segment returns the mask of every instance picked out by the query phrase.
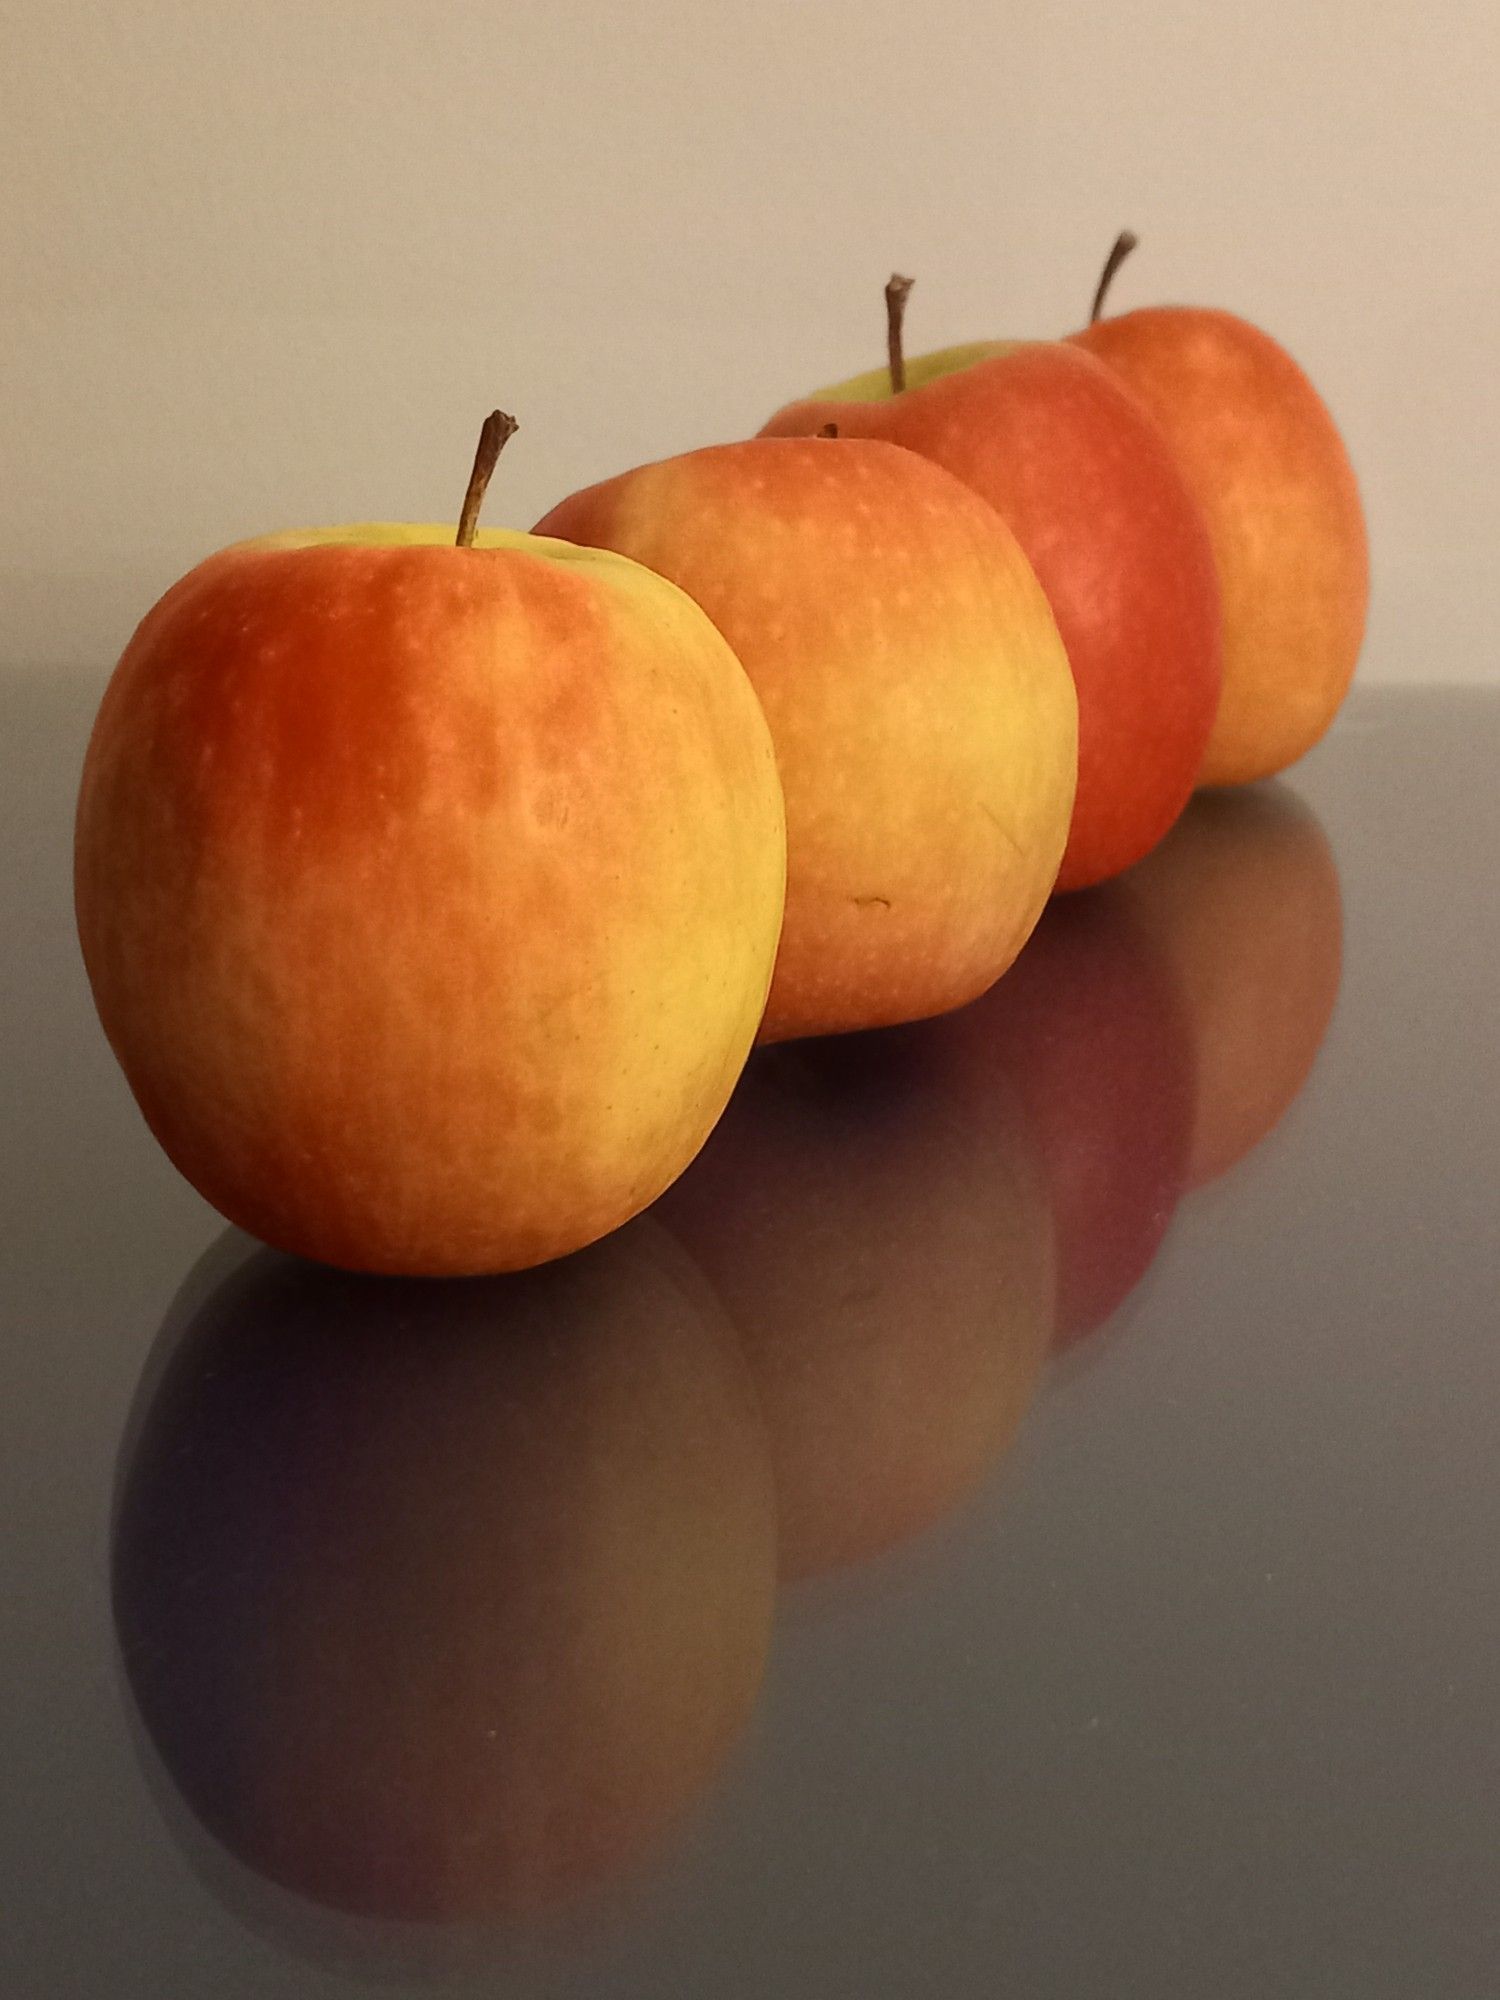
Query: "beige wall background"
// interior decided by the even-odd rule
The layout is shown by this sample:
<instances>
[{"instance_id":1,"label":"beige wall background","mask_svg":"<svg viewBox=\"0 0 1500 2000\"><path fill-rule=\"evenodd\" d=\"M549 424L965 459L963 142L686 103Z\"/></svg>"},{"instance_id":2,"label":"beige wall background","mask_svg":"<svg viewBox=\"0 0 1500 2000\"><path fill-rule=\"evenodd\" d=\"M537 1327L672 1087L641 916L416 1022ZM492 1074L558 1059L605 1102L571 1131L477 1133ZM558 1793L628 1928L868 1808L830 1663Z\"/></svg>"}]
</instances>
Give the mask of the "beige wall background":
<instances>
[{"instance_id":1,"label":"beige wall background","mask_svg":"<svg viewBox=\"0 0 1500 2000\"><path fill-rule=\"evenodd\" d=\"M1115 302L1212 301L1248 313L1289 344L1331 401L1362 473L1374 540L1376 599L1364 679L1482 679L1500 674L1488 611L1500 513L1500 391L1495 360L1500 12L1492 0L1140 1L1140 5L730 0L491 0L137 1L11 0L0 29L0 426L0 580L5 666L105 672L153 597L211 547L271 527L347 517L456 515L479 417L497 401L521 416L485 518L525 526L564 491L631 463L751 430L787 396L881 358L881 285L893 266L916 274L911 342L1068 330L1083 316L1103 251L1124 223L1143 235Z\"/></svg>"}]
</instances>

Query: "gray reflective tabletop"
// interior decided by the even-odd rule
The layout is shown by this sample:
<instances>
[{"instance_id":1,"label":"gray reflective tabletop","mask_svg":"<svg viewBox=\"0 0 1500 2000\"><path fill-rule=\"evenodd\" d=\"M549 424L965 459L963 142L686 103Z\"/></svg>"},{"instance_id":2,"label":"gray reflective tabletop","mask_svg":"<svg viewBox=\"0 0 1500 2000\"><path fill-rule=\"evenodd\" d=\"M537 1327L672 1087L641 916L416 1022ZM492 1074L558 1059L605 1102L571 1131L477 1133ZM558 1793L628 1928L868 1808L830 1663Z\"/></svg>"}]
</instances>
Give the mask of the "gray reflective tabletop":
<instances>
[{"instance_id":1,"label":"gray reflective tabletop","mask_svg":"<svg viewBox=\"0 0 1500 2000\"><path fill-rule=\"evenodd\" d=\"M522 1279L435 1287L352 1281L276 1258L226 1231L157 1153L97 1031L73 940L69 893L71 797L99 680L16 673L1 682L4 1113L0 1397L0 1992L7 2000L421 1992L569 1996L1297 1996L1477 2000L1500 1989L1499 1325L1500 1081L1492 997L1500 946L1500 697L1360 692L1328 741L1282 785L1204 801L1137 878L1055 908L1015 973L981 1004L940 1024L758 1057L708 1150L654 1213L581 1258Z\"/></svg>"}]
</instances>

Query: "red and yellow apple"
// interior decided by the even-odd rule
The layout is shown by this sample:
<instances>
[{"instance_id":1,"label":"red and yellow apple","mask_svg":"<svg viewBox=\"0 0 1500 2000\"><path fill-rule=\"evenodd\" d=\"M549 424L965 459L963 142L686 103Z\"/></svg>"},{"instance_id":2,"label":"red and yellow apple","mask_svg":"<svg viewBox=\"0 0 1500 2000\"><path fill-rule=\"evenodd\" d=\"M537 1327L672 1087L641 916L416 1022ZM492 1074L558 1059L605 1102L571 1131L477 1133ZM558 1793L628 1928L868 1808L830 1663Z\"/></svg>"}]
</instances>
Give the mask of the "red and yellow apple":
<instances>
[{"instance_id":1,"label":"red and yellow apple","mask_svg":"<svg viewBox=\"0 0 1500 2000\"><path fill-rule=\"evenodd\" d=\"M737 1339L701 1277L658 1225L644 1218L576 1257L512 1277L441 1284L355 1277L227 1243L185 1287L138 1393L122 1456L113 1541L114 1607L124 1669L151 1745L195 1819L250 1870L324 1906L365 1916L450 1923L547 1911L634 1869L659 1846L714 1777L750 1714L762 1675L774 1603L776 1515L763 1420Z\"/></svg>"},{"instance_id":2,"label":"red and yellow apple","mask_svg":"<svg viewBox=\"0 0 1500 2000\"><path fill-rule=\"evenodd\" d=\"M1044 1177L1014 1100L933 1059L931 1038L959 1015L881 1034L765 1050L753 1058L723 1120L698 1159L659 1207L709 1276L739 1330L766 1413L778 1497L781 1575L791 1579L862 1562L928 1528L975 1493L1006 1451L1035 1389L1053 1325L1053 1229Z\"/></svg>"},{"instance_id":3,"label":"red and yellow apple","mask_svg":"<svg viewBox=\"0 0 1500 2000\"><path fill-rule=\"evenodd\" d=\"M787 912L762 1033L769 1040L888 1025L959 1006L989 986L1014 959L1051 891L1066 836L1076 777L1075 694L1055 623L1024 555L992 509L941 469L888 443L833 438L757 440L697 451L635 470L571 496L542 519L537 532L621 552L673 579L705 609L738 655L766 711L787 803Z\"/></svg>"},{"instance_id":4,"label":"red and yellow apple","mask_svg":"<svg viewBox=\"0 0 1500 2000\"><path fill-rule=\"evenodd\" d=\"M762 433L789 437L836 423L840 436L883 439L914 451L956 475L999 510L1024 550L1052 606L1076 682L1078 709L1078 793L1057 887L1076 889L1114 876L1150 850L1173 823L1193 789L1218 702L1220 669L1219 608L1211 551L1201 514L1156 424L1106 369L1063 343L981 343L902 362L894 313L891 368L859 375L780 411Z\"/></svg>"},{"instance_id":5,"label":"red and yellow apple","mask_svg":"<svg viewBox=\"0 0 1500 2000\"><path fill-rule=\"evenodd\" d=\"M178 1168L223 1214L272 1245L353 1269L443 1276L523 1267L591 1242L649 1203L692 1157L720 1113L759 1025L775 952L784 890L784 815L770 738L750 684L719 632L681 590L629 560L531 536L490 532L468 547L441 526L375 524L272 536L213 555L170 590L136 631L104 695L83 772L76 833L77 924L101 1022L148 1122Z\"/></svg>"},{"instance_id":6,"label":"red and yellow apple","mask_svg":"<svg viewBox=\"0 0 1500 2000\"><path fill-rule=\"evenodd\" d=\"M1312 808L1282 786L1247 792L1210 792L1197 799L1164 845L1124 883L1138 917L1176 971L1192 1018L1198 1082L1189 1171L1195 1186L1220 1176L1268 1136L1303 1089L1328 1030L1342 978L1342 908L1337 867L1326 836Z\"/></svg>"},{"instance_id":7,"label":"red and yellow apple","mask_svg":"<svg viewBox=\"0 0 1500 2000\"><path fill-rule=\"evenodd\" d=\"M1205 517L1218 576L1223 608L1223 692L1199 779L1206 785L1241 783L1271 775L1297 760L1325 733L1348 689L1362 644L1369 593L1368 538L1356 479L1340 433L1312 383L1286 350L1255 326L1231 313L1203 308L1157 307L1100 319L1105 285L1101 285L1094 323L1072 339L1111 370L1156 418Z\"/></svg>"}]
</instances>

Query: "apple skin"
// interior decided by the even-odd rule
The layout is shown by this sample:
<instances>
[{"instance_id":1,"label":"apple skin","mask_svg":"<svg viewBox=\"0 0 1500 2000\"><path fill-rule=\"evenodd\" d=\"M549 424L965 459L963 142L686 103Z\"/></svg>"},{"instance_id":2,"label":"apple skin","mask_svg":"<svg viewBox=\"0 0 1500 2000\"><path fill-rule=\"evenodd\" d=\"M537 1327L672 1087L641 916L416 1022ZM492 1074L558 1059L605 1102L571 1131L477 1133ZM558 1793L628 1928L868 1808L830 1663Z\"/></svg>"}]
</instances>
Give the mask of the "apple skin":
<instances>
[{"instance_id":1,"label":"apple skin","mask_svg":"<svg viewBox=\"0 0 1500 2000\"><path fill-rule=\"evenodd\" d=\"M1047 1177L1058 1243L1054 1349L1065 1349L1105 1326L1147 1274L1189 1183L1196 1098L1194 1025L1173 962L1137 912L1126 879L1051 904L1013 971L979 1002L934 1027L957 1077L980 1098L1000 1087L1015 1092Z\"/></svg>"},{"instance_id":2,"label":"apple skin","mask_svg":"<svg viewBox=\"0 0 1500 2000\"><path fill-rule=\"evenodd\" d=\"M1077 797L1057 887L1075 890L1113 877L1147 853L1174 822L1194 788L1218 702L1221 669L1218 591L1204 522L1158 427L1108 370L1061 342L974 344L911 361L906 390L892 398L888 371L874 371L781 410L761 435L796 435L837 423L840 436L886 438L946 468L992 504L1011 527L1051 603L1076 681L1079 720Z\"/></svg>"},{"instance_id":3,"label":"apple skin","mask_svg":"<svg viewBox=\"0 0 1500 2000\"><path fill-rule=\"evenodd\" d=\"M644 1218L578 1256L522 1275L442 1284L354 1277L222 1240L184 1286L138 1393L122 1454L113 1533L113 1601L124 1669L150 1743L195 1819L245 1867L329 1910L416 1922L510 1919L558 1908L642 1865L722 1767L758 1696L774 1607L776 1513L763 1420L737 1339L704 1281L658 1224Z\"/></svg>"},{"instance_id":4,"label":"apple skin","mask_svg":"<svg viewBox=\"0 0 1500 2000\"><path fill-rule=\"evenodd\" d=\"M752 441L705 449L635 470L571 496L543 518L538 531L620 551L672 578L707 611L742 661L767 714L786 797L788 852L787 914L761 1038L771 1040L882 1026L938 1013L975 997L1012 963L1051 891L1065 840L1076 775L1076 705L1064 651L1044 596L1015 541L990 508L941 470L889 444L825 439Z\"/></svg>"},{"instance_id":5,"label":"apple skin","mask_svg":"<svg viewBox=\"0 0 1500 2000\"><path fill-rule=\"evenodd\" d=\"M1174 968L1190 1009L1197 1052L1198 1087L1189 1173L1193 1186L1219 1178L1269 1136L1304 1088L1335 1012L1342 970L1342 906L1337 865L1326 835L1311 808L1283 785L1255 790L1208 792L1197 799L1167 841L1125 884L1137 915Z\"/></svg>"},{"instance_id":6,"label":"apple skin","mask_svg":"<svg viewBox=\"0 0 1500 2000\"><path fill-rule=\"evenodd\" d=\"M770 978L784 891L784 819L771 742L752 690L724 641L686 596L633 563L499 531L459 550L445 527L375 525L270 538L219 552L170 589L134 635L105 693L86 758L76 821L76 903L80 939L101 1022L149 1124L180 1171L227 1217L274 1246L348 1268L425 1276L525 1267L593 1241L643 1207L688 1163L717 1118L755 1036Z\"/></svg>"},{"instance_id":7,"label":"apple skin","mask_svg":"<svg viewBox=\"0 0 1500 2000\"><path fill-rule=\"evenodd\" d=\"M1223 695L1200 775L1203 785L1241 784L1272 775L1296 761L1325 733L1346 694L1363 640L1369 593L1367 534L1356 477L1334 421L1306 374L1279 344L1244 319L1220 310L1167 307L1142 309L1102 320L1071 338L1114 371L1160 423L1205 517L1218 573L1223 607Z\"/></svg>"},{"instance_id":8,"label":"apple skin","mask_svg":"<svg viewBox=\"0 0 1500 2000\"><path fill-rule=\"evenodd\" d=\"M940 1032L963 1014L870 1035L759 1051L702 1155L660 1203L659 1211L706 1271L739 1331L766 1412L780 1511L780 1574L789 1581L863 1562L927 1530L975 1493L1007 1450L1036 1388L1051 1333L1054 1284L1053 1228L1044 1176L1015 1102L993 1078L983 1092L945 1060Z\"/></svg>"}]
</instances>

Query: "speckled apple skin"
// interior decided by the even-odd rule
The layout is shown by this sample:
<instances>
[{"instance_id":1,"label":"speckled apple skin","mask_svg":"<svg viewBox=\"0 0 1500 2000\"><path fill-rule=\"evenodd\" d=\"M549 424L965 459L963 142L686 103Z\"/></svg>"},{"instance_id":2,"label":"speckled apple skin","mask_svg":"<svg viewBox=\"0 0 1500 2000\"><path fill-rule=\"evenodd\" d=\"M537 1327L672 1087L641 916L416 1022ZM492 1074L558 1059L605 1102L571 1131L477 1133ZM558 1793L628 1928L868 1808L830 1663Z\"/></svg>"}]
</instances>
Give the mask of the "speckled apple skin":
<instances>
[{"instance_id":1,"label":"speckled apple skin","mask_svg":"<svg viewBox=\"0 0 1500 2000\"><path fill-rule=\"evenodd\" d=\"M1081 889L1121 873L1160 841L1191 796L1218 703L1221 665L1217 583L1204 522L1159 428L1105 367L1060 342L976 344L913 360L906 391L892 398L888 371L872 371L780 411L765 427L765 434L811 433L834 421L842 435L884 438L921 454L965 482L999 511L1030 561L1056 616L1076 682L1079 723L1077 795L1058 888Z\"/></svg>"},{"instance_id":2,"label":"speckled apple skin","mask_svg":"<svg viewBox=\"0 0 1500 2000\"><path fill-rule=\"evenodd\" d=\"M1333 418L1304 372L1278 342L1227 311L1152 307L1101 321L1073 338L1113 370L1160 423L1205 517L1220 583L1223 609L1224 691L1199 775L1205 786L1250 782L1279 772L1305 754L1325 733L1348 691L1363 640L1369 596L1369 545L1356 476Z\"/></svg>"},{"instance_id":3,"label":"speckled apple skin","mask_svg":"<svg viewBox=\"0 0 1500 2000\"><path fill-rule=\"evenodd\" d=\"M537 1264L600 1237L650 1202L692 1158L720 1113L755 1035L770 979L784 891L784 819L771 742L750 684L712 623L677 589L632 564L509 534L456 550L449 527L376 526L280 537L221 551L169 590L134 635L103 698L83 772L75 836L79 936L102 1023L149 1124L178 1168L225 1216L277 1247L353 1269L426 1275L495 1271Z\"/></svg>"},{"instance_id":4,"label":"speckled apple skin","mask_svg":"<svg viewBox=\"0 0 1500 2000\"><path fill-rule=\"evenodd\" d=\"M993 509L943 470L889 443L816 438L751 441L704 449L629 472L572 496L546 515L538 531L620 551L672 578L703 606L740 658L767 714L786 797L788 841L787 912L762 1035L767 1041L880 1026L939 1013L976 997L1012 964L1052 889L1067 833L1076 775L1076 703L1060 634L1028 561Z\"/></svg>"}]
</instances>

